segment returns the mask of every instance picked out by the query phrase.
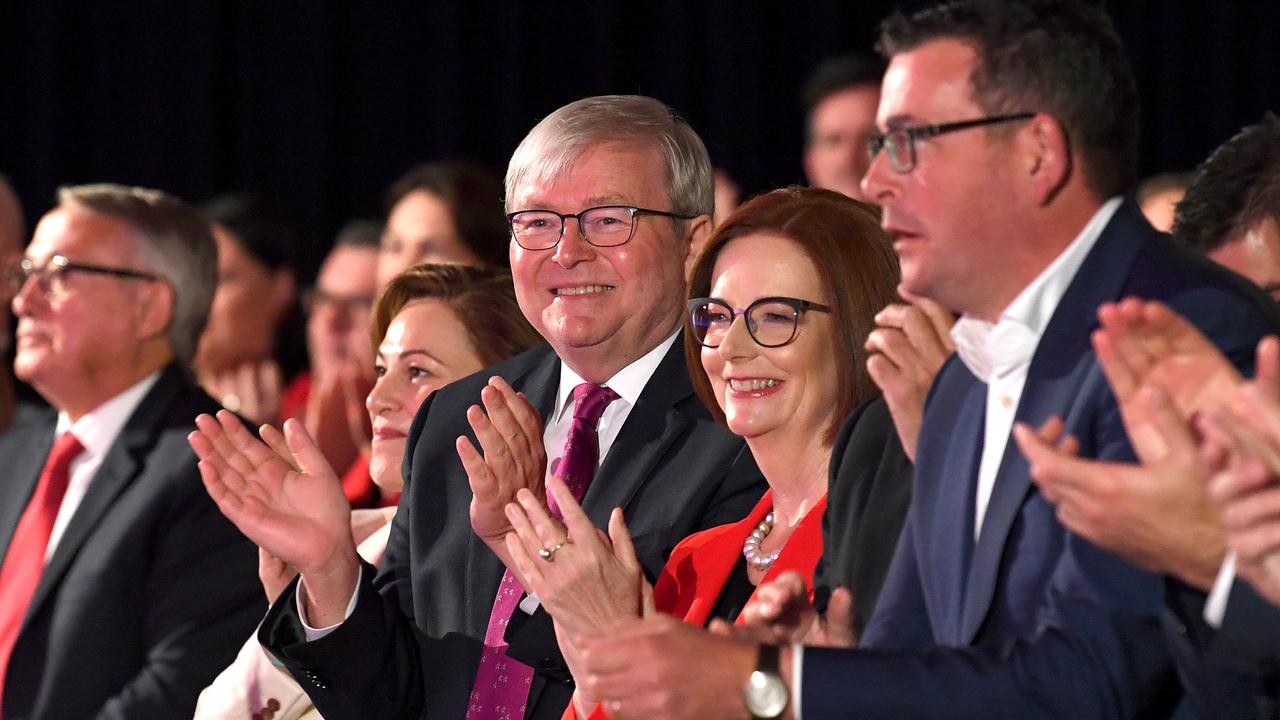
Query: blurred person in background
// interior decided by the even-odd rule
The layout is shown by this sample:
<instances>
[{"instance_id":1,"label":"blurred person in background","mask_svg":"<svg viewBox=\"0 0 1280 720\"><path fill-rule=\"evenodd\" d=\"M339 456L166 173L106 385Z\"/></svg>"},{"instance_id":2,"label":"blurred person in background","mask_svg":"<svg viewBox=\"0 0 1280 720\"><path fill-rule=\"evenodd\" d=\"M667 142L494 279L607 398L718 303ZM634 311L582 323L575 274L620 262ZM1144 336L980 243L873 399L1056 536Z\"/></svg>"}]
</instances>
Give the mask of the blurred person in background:
<instances>
[{"instance_id":1,"label":"blurred person in background","mask_svg":"<svg viewBox=\"0 0 1280 720\"><path fill-rule=\"evenodd\" d=\"M884 60L869 53L855 53L828 60L816 68L804 87L803 100L806 116L806 139L803 161L805 174L811 186L835 190L855 199L866 200L860 183L870 164L868 145L869 138L876 130L875 118L880 96L880 84L885 68Z\"/></svg>"},{"instance_id":2,"label":"blurred person in background","mask_svg":"<svg viewBox=\"0 0 1280 720\"><path fill-rule=\"evenodd\" d=\"M368 417L375 427L371 467L373 480L386 496L398 496L403 485L401 469L408 431L419 406L433 391L452 381L519 354L543 342L518 309L508 271L448 265L416 265L389 281L372 312L372 344L378 379L366 401ZM255 636L249 636L236 660L202 693L196 712L196 720L236 720L270 714L276 720L320 717L300 685L284 669L274 666ZM395 507L353 512L352 533L362 559L377 566L386 546ZM297 431L305 452L291 454L273 429L264 429L265 436L274 440L281 453L273 462L281 473L294 463L323 482L339 482L332 465L326 463L304 428ZM269 555L260 552L260 577L268 600L275 600L296 572Z\"/></svg>"},{"instance_id":3,"label":"blurred person in background","mask_svg":"<svg viewBox=\"0 0 1280 720\"><path fill-rule=\"evenodd\" d=\"M203 209L212 223L218 251L218 287L205 331L193 365L201 385L227 408L255 422L274 422L278 419L284 379L302 371L305 361L305 341L299 320L296 257L300 241L297 230L263 200L245 195L226 195L208 202Z\"/></svg>"},{"instance_id":4,"label":"blurred person in background","mask_svg":"<svg viewBox=\"0 0 1280 720\"><path fill-rule=\"evenodd\" d=\"M0 175L0 268L8 268L21 259L22 250L26 243L24 217L21 205L12 187L4 175ZM8 429L14 422L17 404L13 379L10 367L6 366L0 369L0 433ZM12 331L9 313L4 311L0 326L0 354L7 354L12 345ZM0 298L7 307L12 298L8 284L0 284Z\"/></svg>"}]
</instances>

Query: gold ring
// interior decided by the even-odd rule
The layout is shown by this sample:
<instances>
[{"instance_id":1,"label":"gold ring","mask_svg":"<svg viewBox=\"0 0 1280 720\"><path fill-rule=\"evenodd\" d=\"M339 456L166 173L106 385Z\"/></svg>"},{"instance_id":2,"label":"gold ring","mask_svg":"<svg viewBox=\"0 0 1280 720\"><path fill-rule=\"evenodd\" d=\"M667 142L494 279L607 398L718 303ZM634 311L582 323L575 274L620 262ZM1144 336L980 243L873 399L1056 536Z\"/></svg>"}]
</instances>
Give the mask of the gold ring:
<instances>
[{"instance_id":1,"label":"gold ring","mask_svg":"<svg viewBox=\"0 0 1280 720\"><path fill-rule=\"evenodd\" d=\"M564 546L566 542L560 542L550 549L542 548L538 551L539 556L549 562L553 562L556 552Z\"/></svg>"}]
</instances>

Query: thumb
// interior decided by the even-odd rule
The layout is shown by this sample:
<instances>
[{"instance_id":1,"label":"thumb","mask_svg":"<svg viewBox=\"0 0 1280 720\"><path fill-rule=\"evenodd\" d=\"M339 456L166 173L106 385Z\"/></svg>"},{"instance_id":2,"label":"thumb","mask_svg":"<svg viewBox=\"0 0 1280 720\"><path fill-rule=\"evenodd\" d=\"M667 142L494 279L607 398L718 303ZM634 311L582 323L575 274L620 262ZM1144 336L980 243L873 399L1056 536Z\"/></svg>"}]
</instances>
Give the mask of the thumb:
<instances>
[{"instance_id":1,"label":"thumb","mask_svg":"<svg viewBox=\"0 0 1280 720\"><path fill-rule=\"evenodd\" d=\"M853 597L851 591L845 587L839 587L832 594L827 608L826 621L829 629L836 632L838 636L849 640L849 644L853 644L854 634L854 612Z\"/></svg>"},{"instance_id":2,"label":"thumb","mask_svg":"<svg viewBox=\"0 0 1280 720\"><path fill-rule=\"evenodd\" d=\"M284 423L284 432L288 447L298 468L304 472L312 475L333 474L333 471L310 435L300 422L291 418Z\"/></svg>"}]
</instances>

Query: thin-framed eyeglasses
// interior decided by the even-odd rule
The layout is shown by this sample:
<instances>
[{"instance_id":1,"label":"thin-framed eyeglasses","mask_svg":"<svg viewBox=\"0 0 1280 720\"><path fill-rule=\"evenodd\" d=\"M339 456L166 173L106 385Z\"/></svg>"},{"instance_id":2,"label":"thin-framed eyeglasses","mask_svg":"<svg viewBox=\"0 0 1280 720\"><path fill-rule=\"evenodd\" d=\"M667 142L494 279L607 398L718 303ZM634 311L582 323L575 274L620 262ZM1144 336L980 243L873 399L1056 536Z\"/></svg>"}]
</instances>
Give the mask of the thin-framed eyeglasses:
<instances>
[{"instance_id":1,"label":"thin-framed eyeglasses","mask_svg":"<svg viewBox=\"0 0 1280 720\"><path fill-rule=\"evenodd\" d=\"M608 205L588 208L575 214L564 214L549 210L526 210L509 213L507 216L514 240L525 250L542 250L554 248L563 236L566 220L570 218L577 220L579 236L588 243L597 247L610 247L626 244L633 236L637 217L643 215L653 215L685 220L693 219L697 215L686 215L673 212L621 205Z\"/></svg>"},{"instance_id":2,"label":"thin-framed eyeglasses","mask_svg":"<svg viewBox=\"0 0 1280 720\"><path fill-rule=\"evenodd\" d=\"M74 271L133 280L155 281L160 279L157 275L132 269L111 267L70 261L65 256L54 254L43 267L38 267L29 259L24 259L9 266L4 273L5 281L10 292L15 295L19 293L31 277L35 277L38 288L45 299L51 299L65 295L65 280L67 273Z\"/></svg>"},{"instance_id":3,"label":"thin-framed eyeglasses","mask_svg":"<svg viewBox=\"0 0 1280 720\"><path fill-rule=\"evenodd\" d=\"M766 297L755 300L743 310L736 310L721 299L705 297L688 300L689 317L694 338L703 346L709 348L719 347L738 316L744 317L749 335L760 346L774 348L789 344L796 338L799 320L802 314L808 311L832 312L830 307L806 300L787 297Z\"/></svg>"},{"instance_id":4,"label":"thin-framed eyeglasses","mask_svg":"<svg viewBox=\"0 0 1280 720\"><path fill-rule=\"evenodd\" d=\"M915 140L933 137L956 131L989 125L1030 119L1036 115L1031 112L1021 112L1012 114L998 115L953 122L920 126L907 126L891 129L888 133L871 135L868 141L869 156L873 160L882 149L887 152L891 166L897 173L907 173L914 169L916 162Z\"/></svg>"}]
</instances>

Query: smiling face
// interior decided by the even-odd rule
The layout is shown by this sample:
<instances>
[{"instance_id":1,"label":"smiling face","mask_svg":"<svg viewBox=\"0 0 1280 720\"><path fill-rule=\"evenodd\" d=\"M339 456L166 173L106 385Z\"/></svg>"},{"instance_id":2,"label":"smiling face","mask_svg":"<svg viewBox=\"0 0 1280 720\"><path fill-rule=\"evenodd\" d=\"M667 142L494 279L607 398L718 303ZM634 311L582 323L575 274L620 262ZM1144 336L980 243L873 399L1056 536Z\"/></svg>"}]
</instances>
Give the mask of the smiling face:
<instances>
[{"instance_id":1,"label":"smiling face","mask_svg":"<svg viewBox=\"0 0 1280 720\"><path fill-rule=\"evenodd\" d=\"M838 389L831 314L812 310L801 314L795 338L790 344L775 348L760 347L749 335L744 318L736 318L718 348L702 348L702 364L731 431L753 442L771 434L810 438L823 437L831 426ZM739 312L761 297L789 297L829 305L832 301L821 284L816 266L798 244L788 238L767 234L751 234L729 241L716 257L710 293Z\"/></svg>"},{"instance_id":2,"label":"smiling face","mask_svg":"<svg viewBox=\"0 0 1280 720\"><path fill-rule=\"evenodd\" d=\"M590 382L603 382L615 372L645 354L674 331L681 316L684 282L683 269L689 246L686 224L655 216L639 216L631 240L624 245L600 248L590 245L579 236L577 220L566 220L563 237L554 249L526 250L512 242L510 258L517 298L524 315L566 363ZM586 149L567 172L549 186L517 188L510 211L544 209L570 215L598 205L629 205L657 210L671 210L663 161L655 149L620 143L602 143Z\"/></svg>"},{"instance_id":3,"label":"smiling face","mask_svg":"<svg viewBox=\"0 0 1280 720\"><path fill-rule=\"evenodd\" d=\"M378 349L376 365L378 378L365 403L372 422L373 434L370 474L380 488L389 493L399 492L403 485L401 470L409 427L419 407L430 393L456 379L478 371L485 366L472 346L469 333L453 311L442 300L426 298L412 301L403 307L392 320Z\"/></svg>"},{"instance_id":4,"label":"smiling face","mask_svg":"<svg viewBox=\"0 0 1280 720\"><path fill-rule=\"evenodd\" d=\"M989 308L990 298L1009 294L991 291L992 284L1009 275L1001 270L1020 260L1009 252L1017 240L1009 229L1023 227L1022 219L1012 211L1021 184L1015 182L1015 156L1008 150L1009 138L975 128L915 140L915 168L905 174L894 171L885 151L875 156L862 183L868 200L883 206L882 226L891 237L900 260L903 285L911 294L927 297L959 312L998 313L1003 307ZM971 99L970 75L978 59L973 47L955 40L936 40L894 56L885 75L877 121L881 132L894 128L935 124L982 117L987 114Z\"/></svg>"}]
</instances>

